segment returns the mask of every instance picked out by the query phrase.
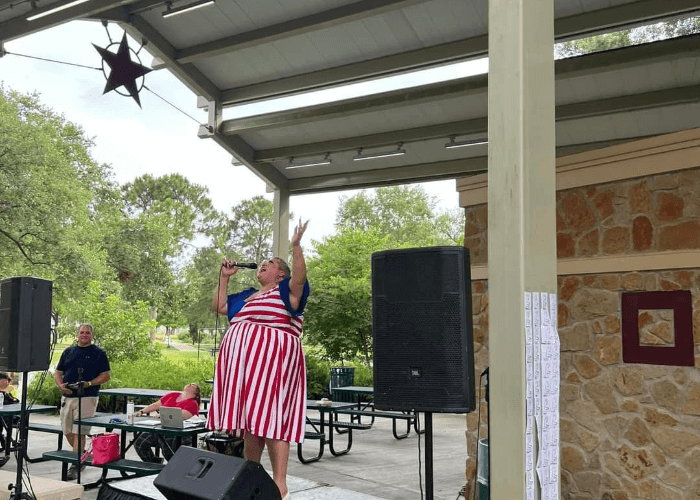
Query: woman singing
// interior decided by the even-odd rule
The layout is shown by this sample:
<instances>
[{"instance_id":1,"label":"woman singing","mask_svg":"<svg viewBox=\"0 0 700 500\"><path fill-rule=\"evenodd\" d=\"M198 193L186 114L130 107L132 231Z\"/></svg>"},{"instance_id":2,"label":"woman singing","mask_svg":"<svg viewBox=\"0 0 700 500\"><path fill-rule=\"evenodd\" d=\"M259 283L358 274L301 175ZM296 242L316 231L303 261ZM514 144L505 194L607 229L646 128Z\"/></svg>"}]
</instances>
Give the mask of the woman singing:
<instances>
[{"instance_id":1,"label":"woman singing","mask_svg":"<svg viewBox=\"0 0 700 500\"><path fill-rule=\"evenodd\" d=\"M300 220L292 239L293 266L291 272L288 265L278 257L261 264L257 274L260 289L251 288L237 294L227 295L228 279L239 270L228 260L222 263L218 287L214 295L212 309L228 316L231 325L222 340L207 423L207 428L218 431L242 431L244 435L244 457L259 463L263 448L267 446L275 481L284 500L290 499L286 481L287 466L290 444L303 442L305 426L306 376L304 356L300 340L304 310L309 292L309 287L306 277L306 266L300 243L309 221L302 225Z\"/></svg>"}]
</instances>

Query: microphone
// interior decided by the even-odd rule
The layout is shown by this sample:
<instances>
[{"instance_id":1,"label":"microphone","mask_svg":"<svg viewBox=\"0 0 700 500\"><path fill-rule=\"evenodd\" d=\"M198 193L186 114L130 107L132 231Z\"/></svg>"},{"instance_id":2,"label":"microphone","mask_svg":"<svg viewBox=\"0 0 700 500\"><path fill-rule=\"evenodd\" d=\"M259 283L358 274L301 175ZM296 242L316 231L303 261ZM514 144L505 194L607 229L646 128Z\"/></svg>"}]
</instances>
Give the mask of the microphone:
<instances>
[{"instance_id":1,"label":"microphone","mask_svg":"<svg viewBox=\"0 0 700 500\"><path fill-rule=\"evenodd\" d=\"M229 264L228 263L227 267L236 267L240 268L257 269L258 266L257 263L244 263L234 262Z\"/></svg>"}]
</instances>

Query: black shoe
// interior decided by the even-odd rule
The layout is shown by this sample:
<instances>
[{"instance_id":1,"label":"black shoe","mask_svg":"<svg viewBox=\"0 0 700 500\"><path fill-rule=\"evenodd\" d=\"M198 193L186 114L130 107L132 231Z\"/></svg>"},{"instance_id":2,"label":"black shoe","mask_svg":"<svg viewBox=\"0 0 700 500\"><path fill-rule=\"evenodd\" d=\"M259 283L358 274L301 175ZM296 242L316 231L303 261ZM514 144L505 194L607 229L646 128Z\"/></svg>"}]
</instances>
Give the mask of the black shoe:
<instances>
[{"instance_id":1,"label":"black shoe","mask_svg":"<svg viewBox=\"0 0 700 500\"><path fill-rule=\"evenodd\" d=\"M78 471L78 466L74 464L69 467L69 468L67 472L67 479L69 480L73 480L77 479ZM80 468L81 472L85 470L86 466L84 463Z\"/></svg>"}]
</instances>

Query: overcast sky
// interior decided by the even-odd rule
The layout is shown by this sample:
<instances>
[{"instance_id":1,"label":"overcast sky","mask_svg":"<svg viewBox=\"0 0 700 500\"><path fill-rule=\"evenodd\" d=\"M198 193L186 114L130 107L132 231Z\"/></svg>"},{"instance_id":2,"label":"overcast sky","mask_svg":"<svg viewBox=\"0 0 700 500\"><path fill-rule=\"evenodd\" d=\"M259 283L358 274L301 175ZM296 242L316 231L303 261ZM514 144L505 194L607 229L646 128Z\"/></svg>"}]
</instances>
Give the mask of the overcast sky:
<instances>
[{"instance_id":1,"label":"overcast sky","mask_svg":"<svg viewBox=\"0 0 700 500\"><path fill-rule=\"evenodd\" d=\"M105 28L97 22L76 21L4 44L5 50L10 53L0 59L0 80L5 86L24 93L39 92L41 102L84 128L88 137L94 138L93 156L97 161L112 165L118 183L126 183L145 173L158 176L174 172L180 173L192 182L206 186L216 208L228 212L232 206L245 199L261 194L272 200L263 181L245 167L231 165L231 156L212 141L197 138L198 122L206 122L206 113L196 108L196 96L166 70L150 72L145 78L146 86L196 119L191 119L145 89L140 92L141 110L133 99L113 92L103 95L105 80L101 71L21 57L13 54L20 54L57 60L99 68L101 64L100 56L91 44L105 48L110 42ZM289 202L294 215L310 220L307 238L319 239L334 232L333 224L339 197L344 194L350 196L356 191L348 191L313 195L293 196ZM458 208L458 197L454 180L421 184L429 194L439 197L441 210ZM249 106L224 111L226 118L252 113ZM117 25L109 24L112 41L119 42L123 32ZM144 49L140 54L143 65L150 67L153 58ZM129 39L131 47L138 51L138 44ZM287 107L293 104L286 98L282 103ZM406 79L405 86L416 79Z\"/></svg>"}]
</instances>

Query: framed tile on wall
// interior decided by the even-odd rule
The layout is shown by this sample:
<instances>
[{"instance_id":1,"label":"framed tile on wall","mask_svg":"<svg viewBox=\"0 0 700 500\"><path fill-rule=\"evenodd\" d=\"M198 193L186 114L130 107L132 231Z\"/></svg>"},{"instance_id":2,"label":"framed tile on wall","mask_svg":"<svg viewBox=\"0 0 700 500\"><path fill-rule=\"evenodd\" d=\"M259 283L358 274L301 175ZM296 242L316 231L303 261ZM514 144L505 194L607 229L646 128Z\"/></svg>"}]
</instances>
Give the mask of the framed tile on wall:
<instances>
[{"instance_id":1,"label":"framed tile on wall","mask_svg":"<svg viewBox=\"0 0 700 500\"><path fill-rule=\"evenodd\" d=\"M692 314L692 301L691 292L687 290L679 291L665 291L626 293L622 293L622 334L623 362L628 363L635 363L680 366L695 366L694 353ZM650 317L654 311L672 311L671 332L670 340L663 336L656 338L657 345L644 341L644 334L640 332L640 311Z\"/></svg>"}]
</instances>

